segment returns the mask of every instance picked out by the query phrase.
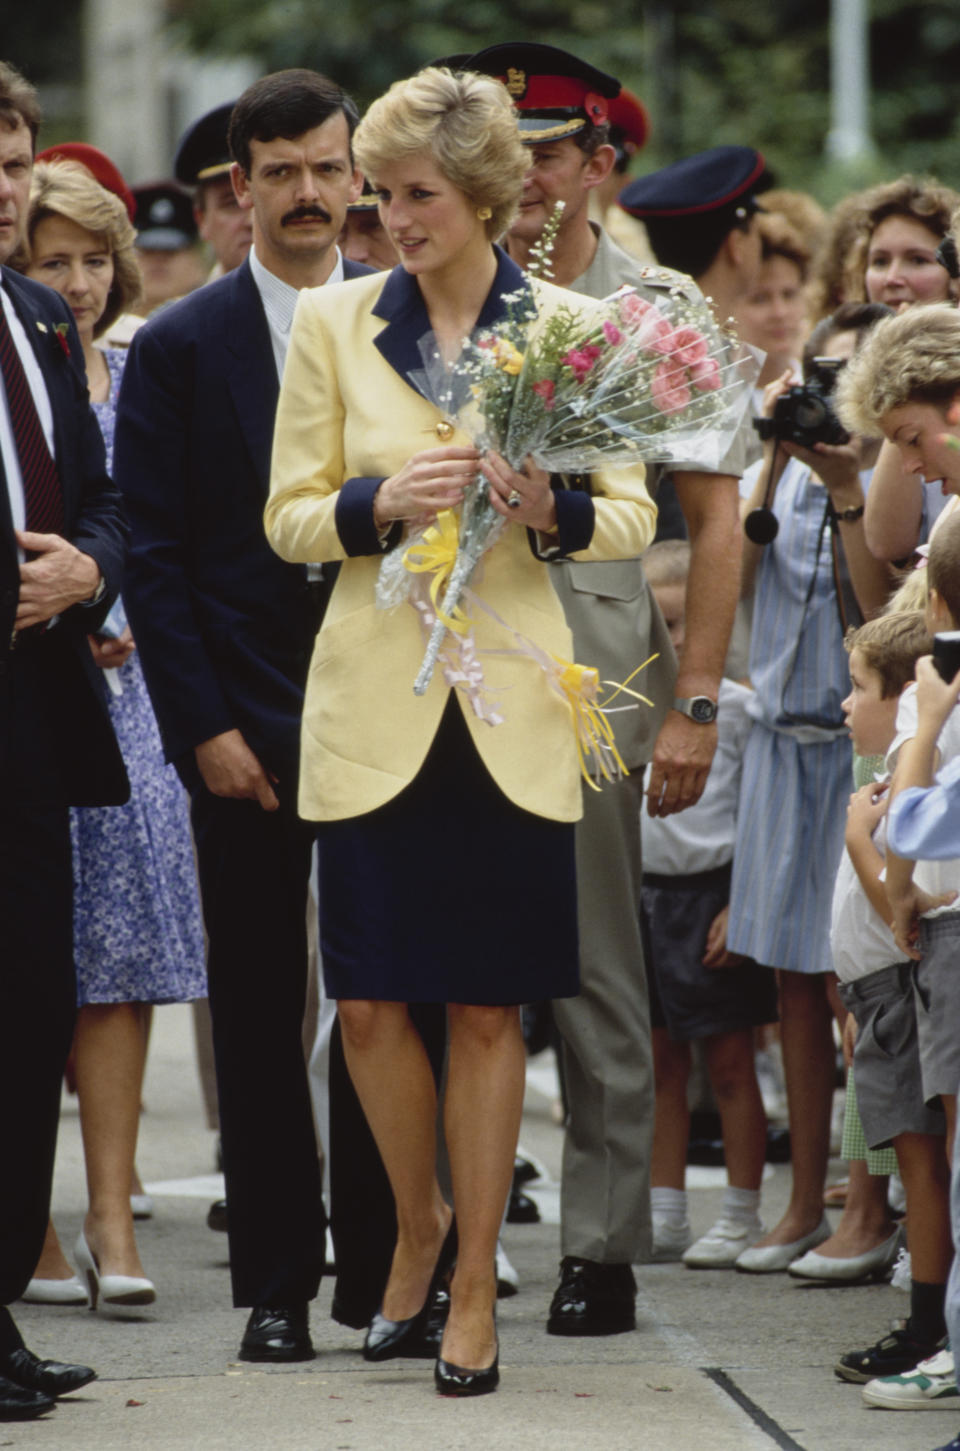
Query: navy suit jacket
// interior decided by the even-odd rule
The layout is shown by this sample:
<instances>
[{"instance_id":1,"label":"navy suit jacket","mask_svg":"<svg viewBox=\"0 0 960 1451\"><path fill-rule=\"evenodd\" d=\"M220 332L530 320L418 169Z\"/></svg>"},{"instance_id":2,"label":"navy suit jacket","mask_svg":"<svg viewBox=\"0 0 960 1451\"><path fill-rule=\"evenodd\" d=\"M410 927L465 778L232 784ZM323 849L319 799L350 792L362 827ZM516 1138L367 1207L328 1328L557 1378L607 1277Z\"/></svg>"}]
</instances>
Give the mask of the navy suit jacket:
<instances>
[{"instance_id":1,"label":"navy suit jacket","mask_svg":"<svg viewBox=\"0 0 960 1451\"><path fill-rule=\"evenodd\" d=\"M216 735L236 727L291 801L296 789L303 690L320 614L320 602L303 566L283 563L266 543L262 514L268 496L273 430L279 387L267 320L248 263L154 316L133 338L120 392L113 467L131 519L132 544L124 597L167 753L191 789L199 782L193 748ZM371 270L345 262L347 279Z\"/></svg>"},{"instance_id":2,"label":"navy suit jacket","mask_svg":"<svg viewBox=\"0 0 960 1451\"><path fill-rule=\"evenodd\" d=\"M59 294L4 267L0 275L37 356L53 412L55 451L62 491L64 517L63 536L97 561L106 589L97 606L74 605L39 639L19 643L19 649L35 651L44 685L44 709L53 728L54 768L65 805L115 804L126 800L130 790L109 717L102 672L94 665L86 637L101 624L120 587L128 533L119 495L107 473L102 435L89 403L81 345L69 309ZM6 483L0 459L0 687L0 760L17 770L17 761L8 761L13 705L5 684L12 666L11 646L19 588L19 563ZM54 329L67 323L64 338L70 353L66 355Z\"/></svg>"}]
</instances>

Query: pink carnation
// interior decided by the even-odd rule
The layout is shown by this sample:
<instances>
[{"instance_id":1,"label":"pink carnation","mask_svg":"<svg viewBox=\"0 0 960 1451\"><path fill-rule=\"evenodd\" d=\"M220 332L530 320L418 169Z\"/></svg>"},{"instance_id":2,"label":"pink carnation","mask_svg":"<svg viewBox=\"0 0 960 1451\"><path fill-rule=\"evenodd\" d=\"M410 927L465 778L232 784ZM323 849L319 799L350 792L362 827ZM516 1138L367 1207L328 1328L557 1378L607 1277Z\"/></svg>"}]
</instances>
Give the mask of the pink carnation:
<instances>
[{"instance_id":1,"label":"pink carnation","mask_svg":"<svg viewBox=\"0 0 960 1451\"><path fill-rule=\"evenodd\" d=\"M633 335L637 343L648 351L666 356L674 352L674 331L668 320L655 308L651 308Z\"/></svg>"},{"instance_id":2,"label":"pink carnation","mask_svg":"<svg viewBox=\"0 0 960 1451\"><path fill-rule=\"evenodd\" d=\"M578 382L583 382L586 377L592 369L601 353L601 348L594 344L585 344L581 349L572 349L561 359L562 363L570 368Z\"/></svg>"},{"instance_id":3,"label":"pink carnation","mask_svg":"<svg viewBox=\"0 0 960 1451\"><path fill-rule=\"evenodd\" d=\"M712 358L706 357L690 365L691 380L695 388L700 392L715 391L721 387L721 372L717 361Z\"/></svg>"},{"instance_id":4,"label":"pink carnation","mask_svg":"<svg viewBox=\"0 0 960 1451\"><path fill-rule=\"evenodd\" d=\"M706 340L698 330L688 325L682 325L674 330L673 339L674 354L678 362L689 367L706 359L708 351Z\"/></svg>"},{"instance_id":5,"label":"pink carnation","mask_svg":"<svg viewBox=\"0 0 960 1451\"><path fill-rule=\"evenodd\" d=\"M552 411L555 406L555 385L552 380L546 379L538 382L532 385L532 391L543 399L543 402L545 411Z\"/></svg>"},{"instance_id":6,"label":"pink carnation","mask_svg":"<svg viewBox=\"0 0 960 1451\"><path fill-rule=\"evenodd\" d=\"M636 326L642 318L654 306L648 301L640 297L634 292L630 291L623 294L619 301L619 309L621 321L628 326Z\"/></svg>"},{"instance_id":7,"label":"pink carnation","mask_svg":"<svg viewBox=\"0 0 960 1451\"><path fill-rule=\"evenodd\" d=\"M607 319L603 324L603 332L606 340L611 346L615 346L622 342L624 335L614 323Z\"/></svg>"},{"instance_id":8,"label":"pink carnation","mask_svg":"<svg viewBox=\"0 0 960 1451\"><path fill-rule=\"evenodd\" d=\"M676 367L666 360L657 366L651 380L651 395L656 406L661 412L670 415L681 411L691 403L691 395L686 378L685 369Z\"/></svg>"}]
</instances>

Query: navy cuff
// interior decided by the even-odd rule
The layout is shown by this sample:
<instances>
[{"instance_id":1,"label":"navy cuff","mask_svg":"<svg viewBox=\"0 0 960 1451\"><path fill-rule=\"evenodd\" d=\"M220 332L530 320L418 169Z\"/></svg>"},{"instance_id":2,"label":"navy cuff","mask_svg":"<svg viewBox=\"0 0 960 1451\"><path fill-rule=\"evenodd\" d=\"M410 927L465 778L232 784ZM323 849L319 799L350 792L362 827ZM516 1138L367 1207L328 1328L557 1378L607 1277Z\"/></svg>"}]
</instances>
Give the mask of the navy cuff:
<instances>
[{"instance_id":1,"label":"navy cuff","mask_svg":"<svg viewBox=\"0 0 960 1451\"><path fill-rule=\"evenodd\" d=\"M531 547L536 557L543 559L558 559L586 549L592 540L595 523L594 501L590 494L584 491L562 488L554 490L557 519L556 544L545 549L540 548L538 534L534 531L529 531Z\"/></svg>"},{"instance_id":2,"label":"navy cuff","mask_svg":"<svg viewBox=\"0 0 960 1451\"><path fill-rule=\"evenodd\" d=\"M374 498L383 477L354 477L345 482L338 494L335 510L335 523L340 540L348 557L380 554L395 546L402 534L402 523L396 520L382 539L374 521Z\"/></svg>"}]
</instances>

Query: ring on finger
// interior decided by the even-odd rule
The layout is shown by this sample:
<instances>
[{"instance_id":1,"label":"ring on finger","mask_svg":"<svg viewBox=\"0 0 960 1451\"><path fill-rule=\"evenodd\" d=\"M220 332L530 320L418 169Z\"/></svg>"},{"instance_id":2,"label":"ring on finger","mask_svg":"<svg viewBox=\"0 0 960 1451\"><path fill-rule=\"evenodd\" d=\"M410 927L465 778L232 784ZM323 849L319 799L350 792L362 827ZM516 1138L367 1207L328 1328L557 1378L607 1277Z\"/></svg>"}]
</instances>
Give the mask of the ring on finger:
<instances>
[{"instance_id":1,"label":"ring on finger","mask_svg":"<svg viewBox=\"0 0 960 1451\"><path fill-rule=\"evenodd\" d=\"M513 489L507 498L507 506L514 509L519 508L523 501L523 497L518 490Z\"/></svg>"}]
</instances>

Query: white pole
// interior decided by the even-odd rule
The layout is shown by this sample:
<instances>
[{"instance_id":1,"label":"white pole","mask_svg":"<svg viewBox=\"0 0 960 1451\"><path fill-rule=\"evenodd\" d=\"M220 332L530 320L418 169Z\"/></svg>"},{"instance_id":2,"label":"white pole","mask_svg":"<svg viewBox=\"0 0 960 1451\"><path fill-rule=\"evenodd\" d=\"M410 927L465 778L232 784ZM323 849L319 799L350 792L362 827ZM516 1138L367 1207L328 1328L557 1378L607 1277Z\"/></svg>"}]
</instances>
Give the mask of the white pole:
<instances>
[{"instance_id":1,"label":"white pole","mask_svg":"<svg viewBox=\"0 0 960 1451\"><path fill-rule=\"evenodd\" d=\"M851 162L870 155L874 151L869 122L869 96L870 92L868 50L869 28L868 0L831 0L831 127L826 140L826 152L830 159L841 162Z\"/></svg>"}]
</instances>

